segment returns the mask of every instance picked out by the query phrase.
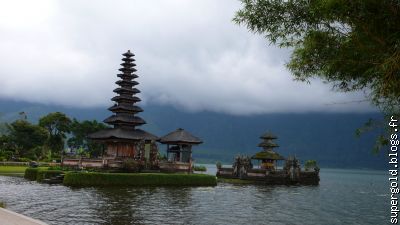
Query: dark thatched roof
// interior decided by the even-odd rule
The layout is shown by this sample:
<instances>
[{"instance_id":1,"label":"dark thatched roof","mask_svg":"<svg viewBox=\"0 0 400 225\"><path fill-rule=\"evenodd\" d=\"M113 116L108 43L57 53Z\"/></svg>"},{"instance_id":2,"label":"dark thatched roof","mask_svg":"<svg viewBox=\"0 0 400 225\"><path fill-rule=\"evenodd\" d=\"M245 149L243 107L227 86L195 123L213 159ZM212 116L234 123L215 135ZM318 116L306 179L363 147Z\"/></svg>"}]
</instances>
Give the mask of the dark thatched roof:
<instances>
[{"instance_id":1,"label":"dark thatched roof","mask_svg":"<svg viewBox=\"0 0 400 225\"><path fill-rule=\"evenodd\" d=\"M131 79L138 78L138 75L134 74L124 73L120 73L122 74L117 74L117 76L124 79L125 78Z\"/></svg>"},{"instance_id":2,"label":"dark thatched roof","mask_svg":"<svg viewBox=\"0 0 400 225\"><path fill-rule=\"evenodd\" d=\"M143 119L137 116L127 116L111 115L111 116L105 119L104 122L110 124L115 124L122 123L131 124L134 126L136 126L141 125L146 123Z\"/></svg>"},{"instance_id":3,"label":"dark thatched roof","mask_svg":"<svg viewBox=\"0 0 400 225\"><path fill-rule=\"evenodd\" d=\"M100 131L93 133L88 136L90 139L97 140L117 139L132 140L158 140L158 137L154 135L140 129L130 130L119 128L110 128L108 129L100 130Z\"/></svg>"},{"instance_id":4,"label":"dark thatched roof","mask_svg":"<svg viewBox=\"0 0 400 225\"><path fill-rule=\"evenodd\" d=\"M114 89L113 92L123 94L121 93L136 94L141 92L136 88L122 88L121 87Z\"/></svg>"},{"instance_id":5,"label":"dark thatched roof","mask_svg":"<svg viewBox=\"0 0 400 225\"><path fill-rule=\"evenodd\" d=\"M119 102L138 102L142 100L138 97L134 96L122 96L118 95L120 96L116 96L111 99L112 101Z\"/></svg>"},{"instance_id":6,"label":"dark thatched roof","mask_svg":"<svg viewBox=\"0 0 400 225\"><path fill-rule=\"evenodd\" d=\"M129 58L133 56L135 56L129 49L127 52L122 54L124 56L128 57Z\"/></svg>"},{"instance_id":7,"label":"dark thatched roof","mask_svg":"<svg viewBox=\"0 0 400 225\"><path fill-rule=\"evenodd\" d=\"M271 142L263 142L259 144L258 147L268 148L268 147L270 148L279 147L279 145L275 143Z\"/></svg>"},{"instance_id":8,"label":"dark thatched roof","mask_svg":"<svg viewBox=\"0 0 400 225\"><path fill-rule=\"evenodd\" d=\"M146 123L142 118L136 116L136 114L143 111L140 107L134 104L141 99L134 95L140 92L137 88L133 87L139 83L133 80L139 76L131 73L137 70L133 67L137 65L132 61L136 61L131 57L135 55L128 50L124 55L122 66L124 66L118 70L124 72L116 75L122 79L115 82L120 86L113 90L118 95L110 99L118 103L108 109L114 113L103 121L115 127L106 129L88 135L89 138L98 141L120 141L124 142L128 141L151 140L158 140L158 137L145 131L135 128Z\"/></svg>"},{"instance_id":9,"label":"dark thatched roof","mask_svg":"<svg viewBox=\"0 0 400 225\"><path fill-rule=\"evenodd\" d=\"M181 128L178 129L168 134L162 137L161 137L159 141L164 144L201 144L203 141L197 137L193 136L193 135L186 131Z\"/></svg>"},{"instance_id":10,"label":"dark thatched roof","mask_svg":"<svg viewBox=\"0 0 400 225\"><path fill-rule=\"evenodd\" d=\"M268 151L262 151L257 153L253 156L250 158L255 159L263 160L262 159L280 160L284 160L285 158L277 153L271 150L266 150Z\"/></svg>"},{"instance_id":11,"label":"dark thatched roof","mask_svg":"<svg viewBox=\"0 0 400 225\"><path fill-rule=\"evenodd\" d=\"M109 108L108 109L113 112L123 111L126 112L126 111L129 112L141 112L144 110L140 107L135 105L119 105L115 104L115 105Z\"/></svg>"},{"instance_id":12,"label":"dark thatched roof","mask_svg":"<svg viewBox=\"0 0 400 225\"><path fill-rule=\"evenodd\" d=\"M115 82L117 85L122 85L120 86L125 85L130 85L130 86L134 85L138 85L139 83L137 81L123 80L119 80Z\"/></svg>"},{"instance_id":13,"label":"dark thatched roof","mask_svg":"<svg viewBox=\"0 0 400 225\"><path fill-rule=\"evenodd\" d=\"M262 139L277 139L277 136L270 132L267 132L265 133L259 137Z\"/></svg>"},{"instance_id":14,"label":"dark thatched roof","mask_svg":"<svg viewBox=\"0 0 400 225\"><path fill-rule=\"evenodd\" d=\"M129 67L129 68L137 66L135 65L137 64L128 61L124 61L124 62L120 64L121 66L125 67Z\"/></svg>"}]
</instances>

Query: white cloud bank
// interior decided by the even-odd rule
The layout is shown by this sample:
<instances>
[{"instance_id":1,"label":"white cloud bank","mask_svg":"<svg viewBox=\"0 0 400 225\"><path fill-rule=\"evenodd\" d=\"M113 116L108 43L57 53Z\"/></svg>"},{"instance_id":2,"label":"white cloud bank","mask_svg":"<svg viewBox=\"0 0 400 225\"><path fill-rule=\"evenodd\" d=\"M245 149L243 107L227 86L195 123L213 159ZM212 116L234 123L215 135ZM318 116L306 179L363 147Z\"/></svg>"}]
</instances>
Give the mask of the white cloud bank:
<instances>
[{"instance_id":1,"label":"white cloud bank","mask_svg":"<svg viewBox=\"0 0 400 225\"><path fill-rule=\"evenodd\" d=\"M276 112L298 112L321 111L362 112L374 110L368 103L331 104L364 100L363 93L337 93L332 91L330 86L314 80L311 85L293 81L291 76L284 66L289 57L289 51L269 46L266 40L236 25L231 21L240 4L236 1L209 0L193 1L182 0L170 1L77 1L17 1L5 1L0 8L0 97L26 101L82 107L107 106L111 104L109 99L113 96L121 55L130 48L136 55L141 94L144 104L170 104L189 110L203 110L223 112L233 114L254 114Z\"/></svg>"}]
</instances>

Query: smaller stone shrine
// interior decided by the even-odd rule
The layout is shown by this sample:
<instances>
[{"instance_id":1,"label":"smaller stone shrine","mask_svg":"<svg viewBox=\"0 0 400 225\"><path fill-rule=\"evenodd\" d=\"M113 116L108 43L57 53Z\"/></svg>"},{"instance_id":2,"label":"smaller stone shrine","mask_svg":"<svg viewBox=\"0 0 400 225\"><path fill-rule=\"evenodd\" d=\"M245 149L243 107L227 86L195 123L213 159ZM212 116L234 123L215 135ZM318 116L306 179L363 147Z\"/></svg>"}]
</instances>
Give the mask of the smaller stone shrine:
<instances>
[{"instance_id":1,"label":"smaller stone shrine","mask_svg":"<svg viewBox=\"0 0 400 225\"><path fill-rule=\"evenodd\" d=\"M160 162L160 169L165 170L183 171L190 172L192 171L192 146L195 145L201 144L203 141L181 128L178 129L160 138L159 142L167 145L167 162Z\"/></svg>"}]
</instances>

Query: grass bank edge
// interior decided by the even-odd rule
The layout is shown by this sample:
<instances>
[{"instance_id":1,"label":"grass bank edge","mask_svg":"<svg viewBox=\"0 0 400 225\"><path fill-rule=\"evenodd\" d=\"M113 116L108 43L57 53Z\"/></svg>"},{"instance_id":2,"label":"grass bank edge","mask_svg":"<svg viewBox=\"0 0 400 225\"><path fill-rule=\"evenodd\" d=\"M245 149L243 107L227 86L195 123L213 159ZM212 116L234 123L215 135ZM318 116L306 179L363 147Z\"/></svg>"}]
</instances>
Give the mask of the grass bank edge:
<instances>
[{"instance_id":1,"label":"grass bank edge","mask_svg":"<svg viewBox=\"0 0 400 225\"><path fill-rule=\"evenodd\" d=\"M28 168L28 166L6 166L0 165L0 174L11 174L20 173L24 173L26 168Z\"/></svg>"}]
</instances>

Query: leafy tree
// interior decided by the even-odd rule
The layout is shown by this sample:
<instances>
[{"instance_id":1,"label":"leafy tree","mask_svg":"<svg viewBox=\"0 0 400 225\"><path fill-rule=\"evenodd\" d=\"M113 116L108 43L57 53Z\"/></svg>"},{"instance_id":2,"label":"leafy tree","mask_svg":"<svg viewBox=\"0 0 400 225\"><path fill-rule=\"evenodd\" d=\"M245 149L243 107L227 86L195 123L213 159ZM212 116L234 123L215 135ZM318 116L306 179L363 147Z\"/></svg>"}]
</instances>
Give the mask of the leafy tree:
<instances>
[{"instance_id":1,"label":"leafy tree","mask_svg":"<svg viewBox=\"0 0 400 225\"><path fill-rule=\"evenodd\" d=\"M34 156L31 151L36 147L44 145L49 136L49 132L45 129L37 125L34 125L24 120L18 120L10 124L10 132L8 137L6 141L9 146L15 146L15 153L20 156L23 157L37 158L39 153L35 150Z\"/></svg>"},{"instance_id":2,"label":"leafy tree","mask_svg":"<svg viewBox=\"0 0 400 225\"><path fill-rule=\"evenodd\" d=\"M39 119L39 126L40 126L47 129L50 135L48 140L47 141L47 145L53 152L54 153L59 153L63 150L64 146L64 141L66 137L66 133L69 133L70 131L71 120L64 113L58 112L53 112L55 113L50 113L47 115Z\"/></svg>"},{"instance_id":3,"label":"leafy tree","mask_svg":"<svg viewBox=\"0 0 400 225\"><path fill-rule=\"evenodd\" d=\"M87 120L80 122L74 118L71 124L71 130L72 136L67 142L67 143L70 148L79 149L86 149L90 154L90 155L95 157L101 155L103 146L101 144L91 141L87 136L91 133L108 128L105 124L97 122L96 120L90 121Z\"/></svg>"},{"instance_id":4,"label":"leafy tree","mask_svg":"<svg viewBox=\"0 0 400 225\"><path fill-rule=\"evenodd\" d=\"M0 161L7 160L12 160L10 159L14 156L16 147L14 146L14 142L13 144L9 135L4 134L0 136L0 159L4 159Z\"/></svg>"},{"instance_id":5,"label":"leafy tree","mask_svg":"<svg viewBox=\"0 0 400 225\"><path fill-rule=\"evenodd\" d=\"M400 0L356 0L352 1L338 0L241 0L243 8L237 12L234 21L239 24L244 24L251 31L265 36L272 44L293 49L292 54L287 66L297 80L308 82L313 77L321 78L325 81L333 84L334 89L345 92L362 90L368 93L366 97L387 115L400 115L400 28L399 24L400 18Z\"/></svg>"}]
</instances>

